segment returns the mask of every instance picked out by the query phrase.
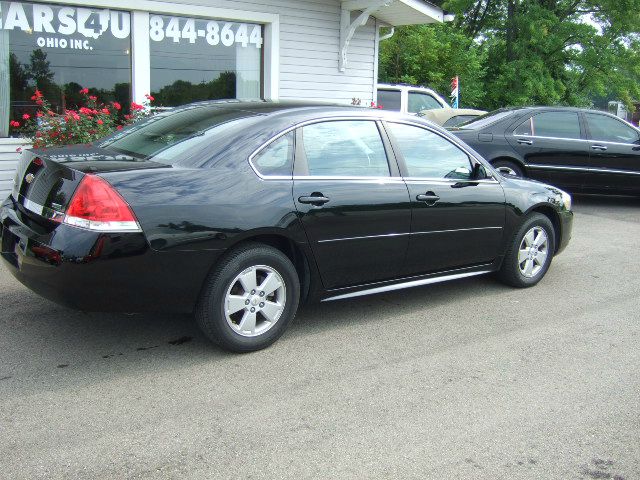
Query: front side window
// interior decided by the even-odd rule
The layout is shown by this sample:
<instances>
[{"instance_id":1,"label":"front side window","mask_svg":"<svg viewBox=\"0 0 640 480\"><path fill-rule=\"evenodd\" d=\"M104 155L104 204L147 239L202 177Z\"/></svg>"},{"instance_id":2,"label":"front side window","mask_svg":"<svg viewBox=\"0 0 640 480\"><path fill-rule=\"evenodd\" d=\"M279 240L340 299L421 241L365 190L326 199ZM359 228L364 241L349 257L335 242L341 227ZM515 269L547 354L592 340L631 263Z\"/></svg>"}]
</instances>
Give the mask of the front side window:
<instances>
[{"instance_id":1,"label":"front side window","mask_svg":"<svg viewBox=\"0 0 640 480\"><path fill-rule=\"evenodd\" d=\"M286 134L274 141L266 147L253 158L252 162L257 171L264 176L289 176L292 174L293 158L294 133L291 132Z\"/></svg>"},{"instance_id":2,"label":"front side window","mask_svg":"<svg viewBox=\"0 0 640 480\"><path fill-rule=\"evenodd\" d=\"M545 112L536 115L526 120L514 131L514 135L528 135L532 136L577 139L581 138L579 118L577 113L573 112Z\"/></svg>"},{"instance_id":3,"label":"front side window","mask_svg":"<svg viewBox=\"0 0 640 480\"><path fill-rule=\"evenodd\" d=\"M378 90L377 95L377 105L384 110L397 111L401 111L401 92L398 90Z\"/></svg>"},{"instance_id":4,"label":"front side window","mask_svg":"<svg viewBox=\"0 0 640 480\"><path fill-rule=\"evenodd\" d=\"M470 179L472 173L470 160L467 154L448 140L428 130L415 126L403 124L390 123L389 127L404 159L408 177L443 179Z\"/></svg>"},{"instance_id":5,"label":"front side window","mask_svg":"<svg viewBox=\"0 0 640 480\"><path fill-rule=\"evenodd\" d=\"M441 104L431 95L426 93L418 92L408 92L408 111L411 113L417 113L424 110L438 109L443 108Z\"/></svg>"},{"instance_id":6,"label":"front side window","mask_svg":"<svg viewBox=\"0 0 640 480\"><path fill-rule=\"evenodd\" d=\"M304 148L309 176L345 176L368 177L390 176L389 168L384 146L375 121L331 121L309 125L302 128Z\"/></svg>"},{"instance_id":7,"label":"front side window","mask_svg":"<svg viewBox=\"0 0 640 480\"><path fill-rule=\"evenodd\" d=\"M105 9L9 1L1 1L0 6L0 138L13 133L9 129L9 119L21 119L25 114L34 115L39 106L30 98L38 88L50 102L55 113L62 113L68 109L76 109L84 103L80 90L86 88L102 102L116 101L125 106L130 104L131 60L131 18L128 12Z\"/></svg>"},{"instance_id":8,"label":"front side window","mask_svg":"<svg viewBox=\"0 0 640 480\"><path fill-rule=\"evenodd\" d=\"M639 140L639 136L636 130L622 122L614 118L604 115L586 113L585 116L590 133L591 139L598 141L604 141L620 143L634 143Z\"/></svg>"},{"instance_id":9,"label":"front side window","mask_svg":"<svg viewBox=\"0 0 640 480\"><path fill-rule=\"evenodd\" d=\"M262 95L262 26L257 24L235 23L223 20L214 20L162 15L151 15L149 23L151 80L151 89L157 106L175 106L202 100L223 99L260 99Z\"/></svg>"}]
</instances>

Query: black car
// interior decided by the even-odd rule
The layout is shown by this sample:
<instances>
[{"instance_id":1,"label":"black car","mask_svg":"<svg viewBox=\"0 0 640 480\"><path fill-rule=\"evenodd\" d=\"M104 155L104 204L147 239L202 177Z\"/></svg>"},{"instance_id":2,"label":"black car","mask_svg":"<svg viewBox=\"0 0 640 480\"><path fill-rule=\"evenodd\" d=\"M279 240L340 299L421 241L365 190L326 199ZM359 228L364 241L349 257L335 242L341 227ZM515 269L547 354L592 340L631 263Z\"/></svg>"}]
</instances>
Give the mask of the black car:
<instances>
[{"instance_id":1,"label":"black car","mask_svg":"<svg viewBox=\"0 0 640 480\"><path fill-rule=\"evenodd\" d=\"M496 110L452 130L455 135L471 146L500 171L511 175L524 176L550 183L574 193L606 193L640 195L640 130L617 117L604 112L564 107L533 107Z\"/></svg>"},{"instance_id":2,"label":"black car","mask_svg":"<svg viewBox=\"0 0 640 480\"><path fill-rule=\"evenodd\" d=\"M571 197L557 188L528 180L503 178L478 155L449 133L418 118L377 110L352 107L303 104L204 102L161 113L94 144L24 152L13 191L0 210L3 259L15 277L37 293L56 302L87 311L161 311L193 312L205 333L222 347L239 352L263 348L279 338L294 316L300 301L340 299L495 272L509 285L524 287L536 284L545 274L553 257L568 244L572 227Z\"/></svg>"}]
</instances>

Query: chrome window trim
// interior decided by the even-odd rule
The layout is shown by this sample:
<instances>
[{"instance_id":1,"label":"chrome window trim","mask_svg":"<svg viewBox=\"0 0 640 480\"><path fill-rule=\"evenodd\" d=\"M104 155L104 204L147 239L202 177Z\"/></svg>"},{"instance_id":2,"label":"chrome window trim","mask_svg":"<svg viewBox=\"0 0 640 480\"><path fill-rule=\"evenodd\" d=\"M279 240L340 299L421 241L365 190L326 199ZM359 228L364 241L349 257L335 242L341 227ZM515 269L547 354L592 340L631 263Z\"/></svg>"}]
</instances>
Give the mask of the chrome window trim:
<instances>
[{"instance_id":1,"label":"chrome window trim","mask_svg":"<svg viewBox=\"0 0 640 480\"><path fill-rule=\"evenodd\" d=\"M296 181L321 180L319 181L328 180L337 180L360 181L364 183L402 183L403 181L402 177L380 176L323 176L301 175L295 175L291 178Z\"/></svg>"},{"instance_id":2,"label":"chrome window trim","mask_svg":"<svg viewBox=\"0 0 640 480\"><path fill-rule=\"evenodd\" d=\"M499 176L488 162L484 162L480 160L466 148L464 144L455 136L449 137L443 136L441 132L425 124L404 119L386 119L380 116L332 116L328 117L322 117L297 123L280 132L255 149L248 157L249 164L256 175L262 180L365 180L426 181L440 180L447 181L450 179L418 177L409 177L395 176L391 175L383 177L329 176L296 176L292 174L291 176L262 175L258 170L253 163L253 159L264 149L284 135L299 128L307 125L329 121L350 121L357 120L390 123L396 123L419 127L438 135L449 141L459 148L473 160L485 167L492 175L489 179L475 180L460 179L457 183L464 181L476 183L500 183Z\"/></svg>"},{"instance_id":3,"label":"chrome window trim","mask_svg":"<svg viewBox=\"0 0 640 480\"><path fill-rule=\"evenodd\" d=\"M512 135L517 138L533 138L555 140L571 141L592 143L601 144L615 145L624 146L640 146L639 144L633 143L612 142L608 141L603 141L592 139L577 139L558 137L554 137L531 135Z\"/></svg>"},{"instance_id":4,"label":"chrome window trim","mask_svg":"<svg viewBox=\"0 0 640 480\"><path fill-rule=\"evenodd\" d=\"M445 233L470 231L487 230L501 230L504 228L500 226L494 226L492 227L475 227L459 229L436 230L432 231L409 232L401 233L396 233L377 235L350 237L331 239L318 240L318 243L326 243L343 241L358 240L393 237L402 236L421 235Z\"/></svg>"},{"instance_id":5,"label":"chrome window trim","mask_svg":"<svg viewBox=\"0 0 640 480\"><path fill-rule=\"evenodd\" d=\"M569 171L581 171L587 173L591 172L602 173L622 174L633 175L640 175L640 171L624 170L601 168L593 168L573 167L565 166L543 165L531 165L527 164L529 165L524 165L528 168L535 169L564 170Z\"/></svg>"},{"instance_id":6,"label":"chrome window trim","mask_svg":"<svg viewBox=\"0 0 640 480\"><path fill-rule=\"evenodd\" d=\"M250 154L248 158L249 164L258 177L263 180L292 180L294 176L276 176L262 175L258 170L253 163L253 159L264 149L277 140L288 133L304 126L317 123L321 123L329 121L368 121L377 122L381 121L381 116L354 116L340 116L322 117L304 121L288 127L271 138L261 145ZM395 178L390 175L387 177L382 178ZM310 177L311 178L320 178L318 177ZM387 161L389 164L389 160L387 157ZM364 178L362 177L354 177L357 178Z\"/></svg>"}]
</instances>

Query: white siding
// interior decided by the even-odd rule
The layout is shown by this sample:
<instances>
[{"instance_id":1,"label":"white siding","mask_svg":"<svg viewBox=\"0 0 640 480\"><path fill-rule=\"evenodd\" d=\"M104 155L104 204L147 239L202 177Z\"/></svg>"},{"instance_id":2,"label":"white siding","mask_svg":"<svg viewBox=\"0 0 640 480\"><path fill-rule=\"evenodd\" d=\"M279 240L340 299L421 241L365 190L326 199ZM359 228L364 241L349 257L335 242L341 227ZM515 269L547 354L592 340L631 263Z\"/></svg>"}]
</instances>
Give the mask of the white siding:
<instances>
[{"instance_id":1,"label":"white siding","mask_svg":"<svg viewBox=\"0 0 640 480\"><path fill-rule=\"evenodd\" d=\"M274 0L254 1L218 0L171 0L164 3L178 3L278 14L280 21L279 76L279 99L304 99L348 103L354 98L361 99L364 106L372 102L376 79L376 47L375 22L372 18L365 26L358 29L350 43L348 51L348 63L346 72L342 73L338 68L340 28L340 0ZM12 139L0 139L0 198L8 195L18 158L16 150L20 143Z\"/></svg>"},{"instance_id":2,"label":"white siding","mask_svg":"<svg viewBox=\"0 0 640 480\"><path fill-rule=\"evenodd\" d=\"M23 141L19 139L0 139L0 203L8 196L12 188L13 180L20 155L16 152L16 148L25 146Z\"/></svg>"}]
</instances>

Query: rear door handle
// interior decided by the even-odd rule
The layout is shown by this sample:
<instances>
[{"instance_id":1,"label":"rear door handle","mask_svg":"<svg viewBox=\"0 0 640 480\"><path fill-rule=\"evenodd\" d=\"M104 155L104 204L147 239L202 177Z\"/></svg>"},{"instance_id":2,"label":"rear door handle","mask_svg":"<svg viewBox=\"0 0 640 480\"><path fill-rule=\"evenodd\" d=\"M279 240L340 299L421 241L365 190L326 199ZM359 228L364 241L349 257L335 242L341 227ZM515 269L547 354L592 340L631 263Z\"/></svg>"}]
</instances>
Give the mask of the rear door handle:
<instances>
[{"instance_id":1,"label":"rear door handle","mask_svg":"<svg viewBox=\"0 0 640 480\"><path fill-rule=\"evenodd\" d=\"M434 205L434 204L440 200L440 197L438 196L433 192L430 191L425 194L419 194L416 196L416 200L423 202L430 206Z\"/></svg>"},{"instance_id":2,"label":"rear door handle","mask_svg":"<svg viewBox=\"0 0 640 480\"><path fill-rule=\"evenodd\" d=\"M594 150L606 151L608 148L607 146L596 144L597 145L593 145L590 147Z\"/></svg>"},{"instance_id":3,"label":"rear door handle","mask_svg":"<svg viewBox=\"0 0 640 480\"><path fill-rule=\"evenodd\" d=\"M533 143L533 141L531 140L518 138L517 141L520 144L532 145Z\"/></svg>"},{"instance_id":4,"label":"rear door handle","mask_svg":"<svg viewBox=\"0 0 640 480\"><path fill-rule=\"evenodd\" d=\"M329 197L326 197L319 193L315 192L309 196L300 196L298 199L299 202L305 204L311 204L316 206L320 206L330 201Z\"/></svg>"}]
</instances>

